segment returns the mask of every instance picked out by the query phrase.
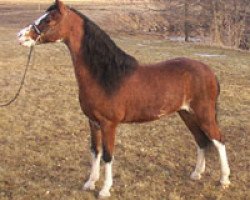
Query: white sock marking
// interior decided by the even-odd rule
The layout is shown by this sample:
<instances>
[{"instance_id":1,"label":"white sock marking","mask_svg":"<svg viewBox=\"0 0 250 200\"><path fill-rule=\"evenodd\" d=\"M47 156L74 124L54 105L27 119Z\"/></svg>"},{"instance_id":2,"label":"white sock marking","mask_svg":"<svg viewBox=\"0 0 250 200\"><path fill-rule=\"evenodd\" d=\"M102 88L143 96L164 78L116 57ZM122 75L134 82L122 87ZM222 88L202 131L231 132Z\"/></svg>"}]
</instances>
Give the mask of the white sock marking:
<instances>
[{"instance_id":1,"label":"white sock marking","mask_svg":"<svg viewBox=\"0 0 250 200\"><path fill-rule=\"evenodd\" d=\"M102 197L109 197L110 195L110 191L109 191L113 183L112 172L112 162L108 163L106 163L105 166L105 180L104 185L99 193L99 196Z\"/></svg>"},{"instance_id":2,"label":"white sock marking","mask_svg":"<svg viewBox=\"0 0 250 200\"><path fill-rule=\"evenodd\" d=\"M220 181L222 185L227 186L230 184L229 176L230 174L230 170L229 166L226 152L225 145L220 142L216 140L212 140L219 153L221 165L221 179Z\"/></svg>"},{"instance_id":3,"label":"white sock marking","mask_svg":"<svg viewBox=\"0 0 250 200\"><path fill-rule=\"evenodd\" d=\"M87 190L94 190L95 188L95 183L98 179L99 181L100 173L100 163L101 155L103 154L99 153L96 157L92 152L92 164L91 171L89 179L84 185L84 189Z\"/></svg>"},{"instance_id":4,"label":"white sock marking","mask_svg":"<svg viewBox=\"0 0 250 200\"><path fill-rule=\"evenodd\" d=\"M205 171L205 150L200 148L201 147L197 146L197 159L196 166L194 172L192 172L191 177L191 179L195 180L199 180L201 178L201 174Z\"/></svg>"}]
</instances>

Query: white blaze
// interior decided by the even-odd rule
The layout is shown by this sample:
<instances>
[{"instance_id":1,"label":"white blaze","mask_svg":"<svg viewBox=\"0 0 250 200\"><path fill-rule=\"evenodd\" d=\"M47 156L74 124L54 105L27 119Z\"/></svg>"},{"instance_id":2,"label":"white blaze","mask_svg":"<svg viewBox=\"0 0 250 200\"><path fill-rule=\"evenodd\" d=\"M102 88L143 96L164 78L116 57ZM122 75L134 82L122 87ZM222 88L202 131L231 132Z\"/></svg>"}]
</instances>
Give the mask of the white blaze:
<instances>
[{"instance_id":1,"label":"white blaze","mask_svg":"<svg viewBox=\"0 0 250 200\"><path fill-rule=\"evenodd\" d=\"M46 18L49 13L45 13L45 14L38 18L34 23L35 25L39 25L42 20Z\"/></svg>"}]
</instances>

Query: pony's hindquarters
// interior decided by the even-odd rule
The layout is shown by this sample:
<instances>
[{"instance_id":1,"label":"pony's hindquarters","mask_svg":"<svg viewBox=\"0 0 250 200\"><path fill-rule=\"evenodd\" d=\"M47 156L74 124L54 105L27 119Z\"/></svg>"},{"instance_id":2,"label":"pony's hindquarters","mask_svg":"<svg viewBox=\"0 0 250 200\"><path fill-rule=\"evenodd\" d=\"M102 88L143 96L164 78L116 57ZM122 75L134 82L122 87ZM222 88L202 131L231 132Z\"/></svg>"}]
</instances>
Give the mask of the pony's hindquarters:
<instances>
[{"instance_id":1,"label":"pony's hindquarters","mask_svg":"<svg viewBox=\"0 0 250 200\"><path fill-rule=\"evenodd\" d=\"M196 89L191 92L191 98L188 111L187 109L179 111L180 116L194 136L197 144L197 162L195 170L190 177L195 180L200 178L201 174L205 169L205 157L204 151L206 146L212 142L213 142L219 153L221 164L221 179L220 181L223 186L228 186L230 183L229 179L230 171L227 158L224 142L224 137L220 131L218 125L216 117L216 106L217 100L219 93L219 85L215 75L207 66L199 62L194 61L190 61L190 65L192 65L192 70L196 72L196 76L192 79L194 82L190 84Z\"/></svg>"}]
</instances>

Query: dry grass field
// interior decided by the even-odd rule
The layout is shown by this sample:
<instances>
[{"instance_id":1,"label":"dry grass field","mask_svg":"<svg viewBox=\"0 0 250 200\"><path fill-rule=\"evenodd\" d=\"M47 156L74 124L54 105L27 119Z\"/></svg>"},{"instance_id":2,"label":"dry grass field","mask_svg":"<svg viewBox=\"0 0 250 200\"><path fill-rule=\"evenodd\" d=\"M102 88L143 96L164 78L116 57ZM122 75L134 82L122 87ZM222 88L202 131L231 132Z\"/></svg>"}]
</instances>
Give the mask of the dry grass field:
<instances>
[{"instance_id":1,"label":"dry grass field","mask_svg":"<svg viewBox=\"0 0 250 200\"><path fill-rule=\"evenodd\" d=\"M196 152L194 140L184 124L176 114L151 123L143 124L120 125L117 134L116 149L114 165L114 183L111 199L132 200L158 200L162 199L177 200L209 200L250 199L249 189L250 177L250 150L249 146L250 114L250 53L198 45L170 42L162 39L148 36L132 36L115 34L113 38L121 47L144 63L153 62L183 56L200 60L210 65L218 76L221 84L221 93L219 101L219 119L221 130L225 134L228 154L232 173L231 178L232 185L224 191L219 185L220 167L217 153L212 147L207 154L207 168L201 180L196 182L190 180L189 176L195 165L196 157ZM70 58L68 51L63 44L37 46L32 66L29 70L24 87L18 100L10 106L5 108L0 108L0 200L7 200L55 200L95 200L103 182L103 175L98 184L95 192L82 191L83 182L88 178L90 168L89 137L88 121L81 111L78 101L78 91ZM21 28L41 14L31 5L11 5L0 3L0 102L10 99L17 89L23 73L29 49L17 45L16 32Z\"/></svg>"}]
</instances>

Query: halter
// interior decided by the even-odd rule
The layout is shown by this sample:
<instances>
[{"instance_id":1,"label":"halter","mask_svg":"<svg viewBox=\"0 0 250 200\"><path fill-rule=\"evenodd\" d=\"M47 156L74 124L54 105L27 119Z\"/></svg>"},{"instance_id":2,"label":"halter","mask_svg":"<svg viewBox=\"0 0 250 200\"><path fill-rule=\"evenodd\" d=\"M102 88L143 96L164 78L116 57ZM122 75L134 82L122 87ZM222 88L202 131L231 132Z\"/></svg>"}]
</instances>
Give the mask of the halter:
<instances>
[{"instance_id":1,"label":"halter","mask_svg":"<svg viewBox=\"0 0 250 200\"><path fill-rule=\"evenodd\" d=\"M35 23L33 25L32 23L32 27L35 31L37 35L38 34L40 36L42 32L41 32Z\"/></svg>"}]
</instances>

